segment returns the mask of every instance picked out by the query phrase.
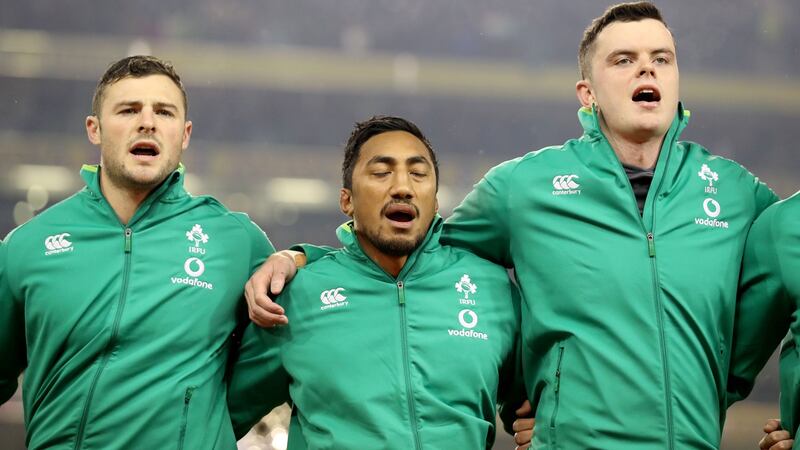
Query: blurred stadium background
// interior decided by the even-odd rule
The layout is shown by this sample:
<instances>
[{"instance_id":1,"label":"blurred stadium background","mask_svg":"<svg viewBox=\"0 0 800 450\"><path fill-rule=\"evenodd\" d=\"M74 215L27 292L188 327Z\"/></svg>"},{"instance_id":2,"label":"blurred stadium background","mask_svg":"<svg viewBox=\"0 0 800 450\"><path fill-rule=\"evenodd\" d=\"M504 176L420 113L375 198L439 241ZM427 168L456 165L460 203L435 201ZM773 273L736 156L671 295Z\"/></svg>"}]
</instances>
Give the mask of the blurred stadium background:
<instances>
[{"instance_id":1,"label":"blurred stadium background","mask_svg":"<svg viewBox=\"0 0 800 450\"><path fill-rule=\"evenodd\" d=\"M267 232L278 249L303 240L335 244L334 228L344 220L337 205L342 147L354 122L375 114L400 114L420 124L441 156L441 209L445 217L490 166L543 146L557 144L580 133L573 84L577 81L576 50L584 27L610 3L593 0L233 0L175 0L120 2L33 0L27 2L3 0L0 9L0 236L81 187L78 170L82 163L98 161L98 151L87 142L83 125L96 81L110 62L130 54L153 54L173 62L187 85L194 133L185 161L190 191L215 195L231 208L248 212ZM784 197L800 189L800 160L794 155L800 109L800 3L792 0L657 0L676 37L682 78L682 100L694 114L683 138L700 142L714 152L741 162ZM750 400L729 410L723 449L755 449L764 420L777 415L777 367L771 361ZM239 444L242 449L285 448L286 410L276 413ZM0 408L0 441L5 449L24 449L20 394ZM495 448L513 448L510 438L501 435ZM636 433L636 418L631 416L631 431Z\"/></svg>"}]
</instances>

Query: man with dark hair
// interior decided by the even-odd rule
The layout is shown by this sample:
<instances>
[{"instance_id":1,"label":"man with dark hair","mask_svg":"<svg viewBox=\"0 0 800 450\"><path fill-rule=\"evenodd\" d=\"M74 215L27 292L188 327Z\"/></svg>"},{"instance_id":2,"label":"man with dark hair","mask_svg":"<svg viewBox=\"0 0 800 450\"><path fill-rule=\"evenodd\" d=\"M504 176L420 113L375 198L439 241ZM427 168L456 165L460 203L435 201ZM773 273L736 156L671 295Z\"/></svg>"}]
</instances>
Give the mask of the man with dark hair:
<instances>
[{"instance_id":1,"label":"man with dark hair","mask_svg":"<svg viewBox=\"0 0 800 450\"><path fill-rule=\"evenodd\" d=\"M233 329L246 323L240 286L273 249L263 232L243 214L230 212L212 197L194 197L183 189L184 169L179 160L189 143L192 127L186 116L186 96L180 79L170 64L152 57L130 56L111 65L97 87L92 115L85 119L88 139L100 148L100 165L84 166L81 172L87 187L11 232L0 247L0 402L6 402L15 392L19 375L24 369L23 396L28 449L229 449L236 446L226 402L225 377Z\"/></svg>"},{"instance_id":2,"label":"man with dark hair","mask_svg":"<svg viewBox=\"0 0 800 450\"><path fill-rule=\"evenodd\" d=\"M778 197L737 163L716 157L697 144L677 140L690 117L679 101L679 77L674 39L654 4L643 1L612 6L586 30L579 58L583 78L576 85L583 136L501 164L487 173L449 218L443 229L442 241L514 269L522 292L522 354L527 391L537 420L533 448L671 449L717 449L725 413L725 395L739 272L745 238L753 220ZM294 269L289 258L277 257L252 278L246 290L252 317L269 324L287 322L282 310L266 299L267 286L277 293Z\"/></svg>"},{"instance_id":3,"label":"man with dark hair","mask_svg":"<svg viewBox=\"0 0 800 450\"><path fill-rule=\"evenodd\" d=\"M437 161L430 144L415 125L399 117L375 117L357 125L346 146L340 209L353 219L336 230L343 246L303 270L279 298L295 320L285 328L261 329L252 324L244 333L240 356L233 369L228 393L236 435L242 435L272 407L291 399L294 407L289 436L289 448L387 449L434 448L490 449L495 439L496 399L524 401L524 393L513 391L520 306L505 270L468 252L438 244L443 221L437 214Z\"/></svg>"}]
</instances>

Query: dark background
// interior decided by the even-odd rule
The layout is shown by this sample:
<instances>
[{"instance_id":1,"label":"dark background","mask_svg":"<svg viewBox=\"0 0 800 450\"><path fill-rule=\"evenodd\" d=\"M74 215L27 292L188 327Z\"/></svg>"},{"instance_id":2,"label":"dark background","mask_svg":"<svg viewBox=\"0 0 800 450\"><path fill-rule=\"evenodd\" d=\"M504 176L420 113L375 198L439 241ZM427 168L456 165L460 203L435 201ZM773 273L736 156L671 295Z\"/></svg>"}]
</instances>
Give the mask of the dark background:
<instances>
[{"instance_id":1,"label":"dark background","mask_svg":"<svg viewBox=\"0 0 800 450\"><path fill-rule=\"evenodd\" d=\"M278 249L302 241L335 244L334 228L345 220L337 205L343 144L354 122L375 114L403 115L421 125L438 152L441 166L440 202L445 216L489 167L531 150L560 143L580 133L574 87L577 80L576 53L583 28L608 5L594 0L252 0L248 1L174 0L127 2L4 0L0 4L0 236L82 186L77 174L81 163L98 163L99 152L87 142L83 125L95 83L110 62L129 54L150 53L172 61L187 84L194 130L192 144L185 155L190 191L215 195L231 208L245 211L265 229ZM799 50L800 3L792 0L674 0L657 2L676 37L681 73L682 100L693 116L683 138L700 142L713 152L742 163L785 197L800 188L794 136L800 113ZM731 409L725 433L724 449L755 448L764 419L777 415L777 371L774 361L766 370L750 400ZM0 408L0 448L23 448L19 397ZM255 437L241 448L270 448L272 437L280 445L280 416L269 421L270 438ZM497 448L514 448L507 439L498 441Z\"/></svg>"}]
</instances>

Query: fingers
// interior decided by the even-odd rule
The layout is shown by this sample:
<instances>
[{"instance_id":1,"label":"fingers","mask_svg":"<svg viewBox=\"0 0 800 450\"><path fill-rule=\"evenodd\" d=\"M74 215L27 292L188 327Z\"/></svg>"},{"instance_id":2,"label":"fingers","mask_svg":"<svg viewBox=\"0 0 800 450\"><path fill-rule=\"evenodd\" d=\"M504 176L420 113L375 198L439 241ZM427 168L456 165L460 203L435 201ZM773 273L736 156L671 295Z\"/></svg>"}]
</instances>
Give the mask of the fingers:
<instances>
[{"instance_id":1,"label":"fingers","mask_svg":"<svg viewBox=\"0 0 800 450\"><path fill-rule=\"evenodd\" d=\"M515 412L517 417L528 417L531 415L532 409L529 401L525 400L520 407Z\"/></svg>"},{"instance_id":2,"label":"fingers","mask_svg":"<svg viewBox=\"0 0 800 450\"><path fill-rule=\"evenodd\" d=\"M517 448L527 448L530 446L533 435L533 431L531 428L530 430L517 432L514 435L514 440L517 445Z\"/></svg>"},{"instance_id":3,"label":"fingers","mask_svg":"<svg viewBox=\"0 0 800 450\"><path fill-rule=\"evenodd\" d=\"M770 433L781 429L781 423L779 419L768 419L763 428L763 431L768 434Z\"/></svg>"},{"instance_id":4,"label":"fingers","mask_svg":"<svg viewBox=\"0 0 800 450\"><path fill-rule=\"evenodd\" d=\"M269 292L276 296L281 293L286 283L293 278L297 271L297 267L294 256L299 252L287 251L282 251L271 255L263 267L271 269L270 274L271 279L268 281L270 288Z\"/></svg>"},{"instance_id":5,"label":"fingers","mask_svg":"<svg viewBox=\"0 0 800 450\"><path fill-rule=\"evenodd\" d=\"M250 320L262 327L266 328L288 324L288 319L283 308L272 300L268 295L268 287L273 285L277 275L281 278L280 287L277 292L281 291L286 279L286 272L294 268L293 260L287 263L288 258L274 254L253 274L246 284L244 291ZM284 274L278 275L278 271ZM287 268L290 264L292 268Z\"/></svg>"},{"instance_id":6,"label":"fingers","mask_svg":"<svg viewBox=\"0 0 800 450\"><path fill-rule=\"evenodd\" d=\"M788 431L784 430L777 430L779 431L774 431L764 436L759 443L759 448L763 450L774 450L791 449L793 445L793 441Z\"/></svg>"},{"instance_id":7,"label":"fingers","mask_svg":"<svg viewBox=\"0 0 800 450\"><path fill-rule=\"evenodd\" d=\"M793 447L793 442L795 442L791 439L787 439L787 440L782 441L772 446L769 450L785 450L792 449Z\"/></svg>"},{"instance_id":8,"label":"fingers","mask_svg":"<svg viewBox=\"0 0 800 450\"><path fill-rule=\"evenodd\" d=\"M528 431L532 431L535 423L535 419L531 418L521 418L514 421L512 425L512 430L516 433Z\"/></svg>"}]
</instances>

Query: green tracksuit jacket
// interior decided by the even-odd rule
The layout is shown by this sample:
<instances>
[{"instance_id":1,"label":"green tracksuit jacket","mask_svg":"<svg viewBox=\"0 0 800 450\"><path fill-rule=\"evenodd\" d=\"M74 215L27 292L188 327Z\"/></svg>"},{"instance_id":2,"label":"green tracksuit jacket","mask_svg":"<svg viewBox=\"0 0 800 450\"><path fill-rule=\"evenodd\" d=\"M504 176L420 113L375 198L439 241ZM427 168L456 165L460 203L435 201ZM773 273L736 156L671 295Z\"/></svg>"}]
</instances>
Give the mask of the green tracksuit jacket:
<instances>
[{"instance_id":1,"label":"green tracksuit jacket","mask_svg":"<svg viewBox=\"0 0 800 450\"><path fill-rule=\"evenodd\" d=\"M443 243L468 249L485 258L515 268L522 293L522 351L527 387L537 418L533 449L717 449L726 405L726 383L739 271L745 238L753 220L777 197L763 184L735 162L711 155L696 143L677 141L690 115L680 107L664 140L642 216L638 209L628 178L599 126L597 114L588 108L578 111L584 133L582 137L511 160L492 169L456 209L445 225Z\"/></svg>"},{"instance_id":2,"label":"green tracksuit jacket","mask_svg":"<svg viewBox=\"0 0 800 450\"><path fill-rule=\"evenodd\" d=\"M800 348L800 237L800 193L769 207L753 225L747 240L741 279L741 295L738 307L734 338L734 359L731 367L729 385L732 400L743 398L751 391L756 376L766 363L778 343L788 330L792 332L785 341L781 351L780 366L781 390L781 419L783 426L795 436L800 424L800 367L798 363ZM800 448L799 441L795 448Z\"/></svg>"},{"instance_id":3,"label":"green tracksuit jacket","mask_svg":"<svg viewBox=\"0 0 800 450\"><path fill-rule=\"evenodd\" d=\"M511 388L516 359L514 350L518 334L518 304L506 270L462 250L439 245L442 220L437 217L423 244L411 255L397 278L390 276L363 253L349 223L336 230L344 247L301 270L279 299L291 321L285 327L265 330L251 325L244 334L239 361L235 364L229 388L229 398L236 435L242 435L273 406L290 399L294 406L288 449L468 449L489 448L493 442L498 382L503 375L505 387ZM509 388L500 397L514 395ZM519 403L525 393L517 392Z\"/></svg>"},{"instance_id":4,"label":"green tracksuit jacket","mask_svg":"<svg viewBox=\"0 0 800 450\"><path fill-rule=\"evenodd\" d=\"M230 212L212 198L190 196L183 188L183 168L177 170L141 205L127 226L122 225L100 191L97 166L83 166L87 187L11 232L0 249L0 402L6 401L16 389L18 376L24 368L23 395L29 449L232 449L236 446L227 406L224 380L234 328L247 320L241 289L250 274L273 249L263 232L244 215Z\"/></svg>"}]
</instances>

